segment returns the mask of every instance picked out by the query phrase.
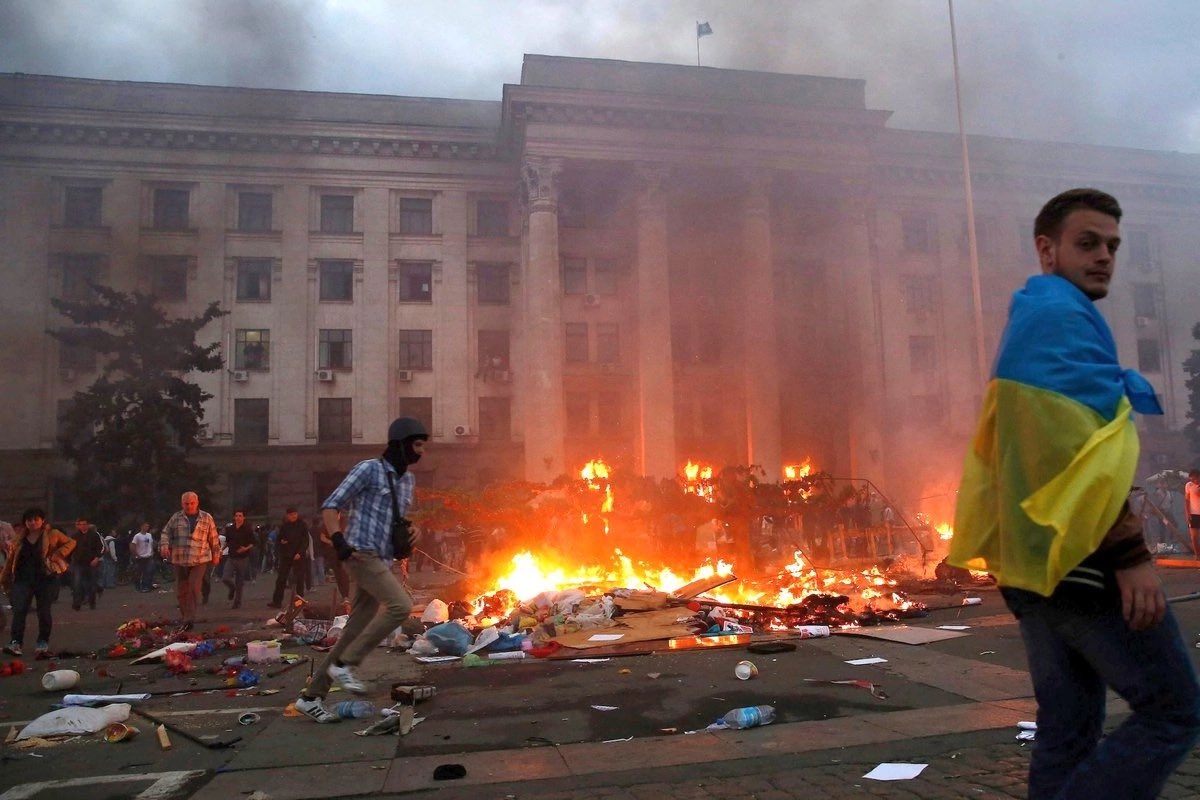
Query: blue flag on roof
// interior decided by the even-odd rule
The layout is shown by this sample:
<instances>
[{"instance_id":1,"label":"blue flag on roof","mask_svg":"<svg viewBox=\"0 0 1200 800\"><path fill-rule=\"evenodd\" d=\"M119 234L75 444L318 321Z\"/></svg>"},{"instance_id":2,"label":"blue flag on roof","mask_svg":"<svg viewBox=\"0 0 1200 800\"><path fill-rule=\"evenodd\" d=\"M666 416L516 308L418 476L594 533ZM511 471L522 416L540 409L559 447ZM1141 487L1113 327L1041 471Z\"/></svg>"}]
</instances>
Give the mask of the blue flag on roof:
<instances>
[{"instance_id":1,"label":"blue flag on roof","mask_svg":"<svg viewBox=\"0 0 1200 800\"><path fill-rule=\"evenodd\" d=\"M713 34L713 30L708 22L697 22L697 38Z\"/></svg>"}]
</instances>

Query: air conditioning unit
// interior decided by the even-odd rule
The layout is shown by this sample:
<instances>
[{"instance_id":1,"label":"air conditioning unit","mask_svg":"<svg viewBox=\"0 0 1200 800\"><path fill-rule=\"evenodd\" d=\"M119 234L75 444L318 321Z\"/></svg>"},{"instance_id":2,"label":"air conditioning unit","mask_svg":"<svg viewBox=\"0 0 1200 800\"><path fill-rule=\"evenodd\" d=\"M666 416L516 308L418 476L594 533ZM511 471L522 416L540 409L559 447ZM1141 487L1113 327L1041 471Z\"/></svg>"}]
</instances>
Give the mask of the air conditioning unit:
<instances>
[{"instance_id":1,"label":"air conditioning unit","mask_svg":"<svg viewBox=\"0 0 1200 800\"><path fill-rule=\"evenodd\" d=\"M246 382L249 378L249 371L245 370L232 370L231 373L232 380L235 382Z\"/></svg>"},{"instance_id":2,"label":"air conditioning unit","mask_svg":"<svg viewBox=\"0 0 1200 800\"><path fill-rule=\"evenodd\" d=\"M459 437L468 437L472 435L471 427L464 425L459 425L454 427L454 434Z\"/></svg>"},{"instance_id":3,"label":"air conditioning unit","mask_svg":"<svg viewBox=\"0 0 1200 800\"><path fill-rule=\"evenodd\" d=\"M1150 318L1145 316L1137 316L1135 319L1136 326L1140 328L1147 327L1150 322Z\"/></svg>"},{"instance_id":4,"label":"air conditioning unit","mask_svg":"<svg viewBox=\"0 0 1200 800\"><path fill-rule=\"evenodd\" d=\"M70 382L74 381L76 377L76 373L74 369L67 368L63 368L59 370L60 379L66 382Z\"/></svg>"},{"instance_id":5,"label":"air conditioning unit","mask_svg":"<svg viewBox=\"0 0 1200 800\"><path fill-rule=\"evenodd\" d=\"M335 372L331 369L320 369L315 371L316 380L322 382L332 382L335 378Z\"/></svg>"},{"instance_id":6,"label":"air conditioning unit","mask_svg":"<svg viewBox=\"0 0 1200 800\"><path fill-rule=\"evenodd\" d=\"M397 374L397 379L402 382L408 382L412 381L413 377L413 372L410 370L399 370Z\"/></svg>"},{"instance_id":7,"label":"air conditioning unit","mask_svg":"<svg viewBox=\"0 0 1200 800\"><path fill-rule=\"evenodd\" d=\"M588 294L584 296L584 306L587 308L596 308L600 306L600 300L598 296L593 294Z\"/></svg>"},{"instance_id":8,"label":"air conditioning unit","mask_svg":"<svg viewBox=\"0 0 1200 800\"><path fill-rule=\"evenodd\" d=\"M198 429L196 438L200 441L212 441L214 437L212 432L208 424L202 423Z\"/></svg>"}]
</instances>

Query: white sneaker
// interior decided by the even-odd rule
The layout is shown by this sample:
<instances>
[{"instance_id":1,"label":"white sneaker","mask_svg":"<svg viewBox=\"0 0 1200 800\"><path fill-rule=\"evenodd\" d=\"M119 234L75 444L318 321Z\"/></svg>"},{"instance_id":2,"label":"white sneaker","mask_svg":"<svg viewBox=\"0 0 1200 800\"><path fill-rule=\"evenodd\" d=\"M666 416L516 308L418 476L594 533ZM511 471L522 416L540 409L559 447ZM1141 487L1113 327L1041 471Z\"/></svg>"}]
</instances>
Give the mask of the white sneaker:
<instances>
[{"instance_id":1,"label":"white sneaker","mask_svg":"<svg viewBox=\"0 0 1200 800\"><path fill-rule=\"evenodd\" d=\"M331 679L343 689L355 694L364 694L368 691L365 684L354 676L349 666L339 666L333 664L328 668L327 673Z\"/></svg>"},{"instance_id":2,"label":"white sneaker","mask_svg":"<svg viewBox=\"0 0 1200 800\"><path fill-rule=\"evenodd\" d=\"M336 723L341 721L339 717L326 709L323 704L321 698L315 698L310 701L301 696L295 701L294 705L295 709L319 723Z\"/></svg>"}]
</instances>

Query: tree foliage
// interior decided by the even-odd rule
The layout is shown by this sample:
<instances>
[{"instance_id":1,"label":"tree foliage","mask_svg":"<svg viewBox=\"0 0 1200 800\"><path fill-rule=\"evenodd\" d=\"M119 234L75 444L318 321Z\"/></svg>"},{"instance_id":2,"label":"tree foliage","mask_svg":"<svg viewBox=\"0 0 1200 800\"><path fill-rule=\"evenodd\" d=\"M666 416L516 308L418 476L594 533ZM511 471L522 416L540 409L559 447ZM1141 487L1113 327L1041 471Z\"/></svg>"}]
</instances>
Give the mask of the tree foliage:
<instances>
[{"instance_id":1,"label":"tree foliage","mask_svg":"<svg viewBox=\"0 0 1200 800\"><path fill-rule=\"evenodd\" d=\"M212 397L189 379L192 374L218 371L223 366L219 343L203 346L196 343L196 334L210 322L226 314L215 301L197 318L169 318L152 294L126 293L93 283L94 300L82 301L51 300L55 308L76 326L47 332L61 342L94 351L100 359L100 375L88 389L75 393L63 413L60 429L60 453L75 466L74 488L83 507L93 519L105 525L152 520L177 507L179 493L191 489L206 497L211 475L188 459L199 448L204 402Z\"/></svg>"},{"instance_id":2,"label":"tree foliage","mask_svg":"<svg viewBox=\"0 0 1200 800\"><path fill-rule=\"evenodd\" d=\"M1188 390L1189 406L1187 417L1189 421L1184 430L1190 444L1193 463L1200 462L1200 349L1194 349L1183 365L1185 371L1189 377L1185 383ZM1200 323L1196 323L1192 330L1193 338L1200 342Z\"/></svg>"}]
</instances>

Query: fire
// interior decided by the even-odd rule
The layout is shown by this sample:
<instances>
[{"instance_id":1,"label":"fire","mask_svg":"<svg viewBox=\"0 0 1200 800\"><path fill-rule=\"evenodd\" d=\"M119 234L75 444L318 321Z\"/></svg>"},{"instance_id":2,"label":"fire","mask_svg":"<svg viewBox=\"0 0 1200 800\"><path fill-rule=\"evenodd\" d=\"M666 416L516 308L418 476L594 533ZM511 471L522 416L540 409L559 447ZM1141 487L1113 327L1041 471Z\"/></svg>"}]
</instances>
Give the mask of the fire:
<instances>
[{"instance_id":1,"label":"fire","mask_svg":"<svg viewBox=\"0 0 1200 800\"><path fill-rule=\"evenodd\" d=\"M595 459L588 462L580 471L580 475L590 489L597 492L604 491L605 498L599 511L603 515L612 513L614 501L610 480L610 468L603 460Z\"/></svg>"},{"instance_id":2,"label":"fire","mask_svg":"<svg viewBox=\"0 0 1200 800\"><path fill-rule=\"evenodd\" d=\"M794 481L807 477L811 475L813 468L810 459L806 458L802 464L798 465L788 465L784 467L784 476L787 481Z\"/></svg>"},{"instance_id":3,"label":"fire","mask_svg":"<svg viewBox=\"0 0 1200 800\"><path fill-rule=\"evenodd\" d=\"M683 467L684 484L684 492L694 494L711 502L713 501L713 487L712 483L713 473L713 466L694 463L689 459Z\"/></svg>"},{"instance_id":4,"label":"fire","mask_svg":"<svg viewBox=\"0 0 1200 800\"><path fill-rule=\"evenodd\" d=\"M669 593L693 581L721 576L734 580L702 596L722 603L758 606L779 610L800 604L813 595L845 596L844 606L858 614L868 610L883 612L908 610L912 604L896 592L894 582L875 567L857 572L842 572L813 568L799 551L776 575L755 581L735 579L731 564L722 560L692 569L637 563L616 549L610 564L572 565L557 562L551 557L525 550L513 555L505 572L488 583L492 588L475 602L481 610L485 604L497 618L510 614L520 602L528 601L545 592L579 589L590 594L599 594L617 589L651 589ZM502 599L501 608L496 608L496 600Z\"/></svg>"},{"instance_id":5,"label":"fire","mask_svg":"<svg viewBox=\"0 0 1200 800\"><path fill-rule=\"evenodd\" d=\"M954 534L953 527L948 523L940 523L935 528L938 535L941 540L946 541L951 540Z\"/></svg>"}]
</instances>

